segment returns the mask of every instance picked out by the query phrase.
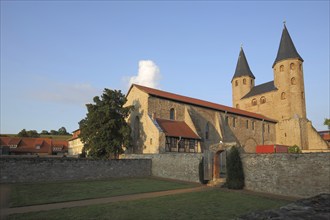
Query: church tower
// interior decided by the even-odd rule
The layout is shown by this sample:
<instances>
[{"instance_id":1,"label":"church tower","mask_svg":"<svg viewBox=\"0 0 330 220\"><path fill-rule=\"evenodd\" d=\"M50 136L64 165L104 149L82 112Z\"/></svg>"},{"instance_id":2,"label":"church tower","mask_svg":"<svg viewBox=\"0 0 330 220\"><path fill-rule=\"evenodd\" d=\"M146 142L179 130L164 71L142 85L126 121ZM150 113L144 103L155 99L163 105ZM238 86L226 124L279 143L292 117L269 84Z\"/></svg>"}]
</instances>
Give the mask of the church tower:
<instances>
[{"instance_id":1,"label":"church tower","mask_svg":"<svg viewBox=\"0 0 330 220\"><path fill-rule=\"evenodd\" d=\"M272 67L274 75L274 84L278 91L278 95L274 99L278 106L278 114L276 118L278 120L284 120L292 118L306 118L306 106L305 102L303 68L303 59L298 53L295 47L287 29L285 23L284 25L278 51L276 58Z\"/></svg>"},{"instance_id":2,"label":"church tower","mask_svg":"<svg viewBox=\"0 0 330 220\"><path fill-rule=\"evenodd\" d=\"M244 52L242 47L241 47L236 67L235 73L233 77L231 82L232 84L232 103L234 107L239 108L240 108L239 104L240 99L249 92L250 92L253 87L254 87L255 81L255 77L250 69Z\"/></svg>"}]
</instances>

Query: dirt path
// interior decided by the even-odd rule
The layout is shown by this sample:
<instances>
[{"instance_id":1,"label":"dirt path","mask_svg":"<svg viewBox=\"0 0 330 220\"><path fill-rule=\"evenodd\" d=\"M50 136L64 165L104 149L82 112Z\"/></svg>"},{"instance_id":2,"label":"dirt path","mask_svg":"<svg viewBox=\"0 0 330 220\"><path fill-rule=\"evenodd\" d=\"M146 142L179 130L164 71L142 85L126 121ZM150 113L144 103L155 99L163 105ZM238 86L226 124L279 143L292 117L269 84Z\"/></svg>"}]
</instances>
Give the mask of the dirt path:
<instances>
[{"instance_id":1,"label":"dirt path","mask_svg":"<svg viewBox=\"0 0 330 220\"><path fill-rule=\"evenodd\" d=\"M203 191L211 188L204 186L200 186L192 188L185 189L181 189L165 191L155 192L137 194L102 198L83 200L67 202L47 204L41 205L28 206L13 208L8 208L8 206L1 208L2 219L11 214L25 213L30 212L45 211L57 209L76 207L82 206L86 206L99 204L103 204L122 201L130 201L149 198L153 198L163 196L179 194L192 192Z\"/></svg>"}]
</instances>

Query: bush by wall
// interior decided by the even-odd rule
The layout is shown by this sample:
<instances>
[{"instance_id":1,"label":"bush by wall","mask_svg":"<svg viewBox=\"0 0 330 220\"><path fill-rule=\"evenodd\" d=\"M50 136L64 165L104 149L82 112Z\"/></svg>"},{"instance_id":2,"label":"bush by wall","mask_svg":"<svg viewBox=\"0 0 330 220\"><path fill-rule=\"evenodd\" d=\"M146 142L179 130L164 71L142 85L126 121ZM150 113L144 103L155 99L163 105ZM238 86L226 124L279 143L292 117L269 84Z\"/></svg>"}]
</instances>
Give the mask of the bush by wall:
<instances>
[{"instance_id":1,"label":"bush by wall","mask_svg":"<svg viewBox=\"0 0 330 220\"><path fill-rule=\"evenodd\" d=\"M227 156L226 164L227 170L227 175L226 184L229 189L243 189L244 185L244 176L242 164L239 151L237 147L232 147L229 152Z\"/></svg>"}]
</instances>

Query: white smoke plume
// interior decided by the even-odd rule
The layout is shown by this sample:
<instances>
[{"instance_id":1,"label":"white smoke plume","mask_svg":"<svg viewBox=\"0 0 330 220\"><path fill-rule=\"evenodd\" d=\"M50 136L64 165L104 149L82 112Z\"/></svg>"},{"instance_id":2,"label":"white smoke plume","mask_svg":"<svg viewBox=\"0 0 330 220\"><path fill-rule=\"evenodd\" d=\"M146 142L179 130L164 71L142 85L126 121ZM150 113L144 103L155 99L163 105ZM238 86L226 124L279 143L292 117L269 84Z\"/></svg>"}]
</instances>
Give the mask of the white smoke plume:
<instances>
[{"instance_id":1,"label":"white smoke plume","mask_svg":"<svg viewBox=\"0 0 330 220\"><path fill-rule=\"evenodd\" d=\"M159 88L159 84L161 77L160 70L158 66L151 60L143 60L139 61L139 67L137 75L135 76L130 77L129 82L129 86L132 84L137 84L149 87L155 88Z\"/></svg>"}]
</instances>

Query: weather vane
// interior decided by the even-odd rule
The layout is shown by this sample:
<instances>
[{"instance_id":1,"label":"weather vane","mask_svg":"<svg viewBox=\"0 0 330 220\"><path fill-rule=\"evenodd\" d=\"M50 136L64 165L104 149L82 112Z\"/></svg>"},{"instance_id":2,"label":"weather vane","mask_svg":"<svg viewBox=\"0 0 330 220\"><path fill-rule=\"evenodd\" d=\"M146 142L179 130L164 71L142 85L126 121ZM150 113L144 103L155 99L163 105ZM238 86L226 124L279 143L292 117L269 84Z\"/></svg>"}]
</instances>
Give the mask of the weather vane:
<instances>
[{"instance_id":1,"label":"weather vane","mask_svg":"<svg viewBox=\"0 0 330 220\"><path fill-rule=\"evenodd\" d=\"M286 20L285 21L284 19L283 24L286 25Z\"/></svg>"}]
</instances>

